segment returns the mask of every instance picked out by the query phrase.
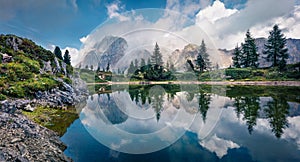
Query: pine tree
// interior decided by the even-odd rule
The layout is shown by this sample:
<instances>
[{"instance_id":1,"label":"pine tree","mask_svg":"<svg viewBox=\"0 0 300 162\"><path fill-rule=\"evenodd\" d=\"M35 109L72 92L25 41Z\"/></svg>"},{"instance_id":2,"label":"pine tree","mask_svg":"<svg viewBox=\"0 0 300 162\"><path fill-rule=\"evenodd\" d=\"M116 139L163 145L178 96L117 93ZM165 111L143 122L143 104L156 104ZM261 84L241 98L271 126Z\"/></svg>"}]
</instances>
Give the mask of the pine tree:
<instances>
[{"instance_id":1,"label":"pine tree","mask_svg":"<svg viewBox=\"0 0 300 162\"><path fill-rule=\"evenodd\" d=\"M279 28L277 24L273 26L273 30L269 32L271 33L270 34L266 43L264 46L263 54L266 55L266 60L272 62L272 67L276 67L278 66L282 71L286 66L286 59L288 59L288 50L286 47L286 39Z\"/></svg>"},{"instance_id":2,"label":"pine tree","mask_svg":"<svg viewBox=\"0 0 300 162\"><path fill-rule=\"evenodd\" d=\"M242 52L241 66L246 67L252 67L257 68L259 64L258 63L258 56L259 56L257 52L257 48L255 43L255 39L253 38L252 37L250 32L249 29L246 33L246 35L245 42L241 44Z\"/></svg>"},{"instance_id":3,"label":"pine tree","mask_svg":"<svg viewBox=\"0 0 300 162\"><path fill-rule=\"evenodd\" d=\"M64 55L64 59L63 60L66 64L71 65L71 57L68 50L66 50Z\"/></svg>"},{"instance_id":4,"label":"pine tree","mask_svg":"<svg viewBox=\"0 0 300 162\"><path fill-rule=\"evenodd\" d=\"M135 70L135 68L133 62L132 60L128 69L128 74L133 74Z\"/></svg>"},{"instance_id":5,"label":"pine tree","mask_svg":"<svg viewBox=\"0 0 300 162\"><path fill-rule=\"evenodd\" d=\"M150 65L151 64L151 60L152 59L148 58L147 63L147 65Z\"/></svg>"},{"instance_id":6,"label":"pine tree","mask_svg":"<svg viewBox=\"0 0 300 162\"><path fill-rule=\"evenodd\" d=\"M145 66L146 64L145 59L142 58L141 61L141 67Z\"/></svg>"},{"instance_id":7,"label":"pine tree","mask_svg":"<svg viewBox=\"0 0 300 162\"><path fill-rule=\"evenodd\" d=\"M196 61L195 59L196 64L199 69L199 70L201 73L206 69L206 65L204 60L201 54L199 52Z\"/></svg>"},{"instance_id":8,"label":"pine tree","mask_svg":"<svg viewBox=\"0 0 300 162\"><path fill-rule=\"evenodd\" d=\"M56 46L53 53L54 53L57 58L63 60L62 53L59 47L57 46Z\"/></svg>"},{"instance_id":9,"label":"pine tree","mask_svg":"<svg viewBox=\"0 0 300 162\"><path fill-rule=\"evenodd\" d=\"M110 63L108 63L106 69L107 73L110 69Z\"/></svg>"},{"instance_id":10,"label":"pine tree","mask_svg":"<svg viewBox=\"0 0 300 162\"><path fill-rule=\"evenodd\" d=\"M134 60L135 64L134 62L135 69L138 69L139 68L138 61L137 59Z\"/></svg>"},{"instance_id":11,"label":"pine tree","mask_svg":"<svg viewBox=\"0 0 300 162\"><path fill-rule=\"evenodd\" d=\"M176 70L174 65L171 61L170 68L171 73L172 72L175 72Z\"/></svg>"},{"instance_id":12,"label":"pine tree","mask_svg":"<svg viewBox=\"0 0 300 162\"><path fill-rule=\"evenodd\" d=\"M215 68L216 70L220 70L218 69L220 68L218 63L216 63Z\"/></svg>"},{"instance_id":13,"label":"pine tree","mask_svg":"<svg viewBox=\"0 0 300 162\"><path fill-rule=\"evenodd\" d=\"M233 61L233 66L236 68L240 68L241 66L240 67L241 59L241 49L237 46L239 45L237 45L234 50L232 59Z\"/></svg>"},{"instance_id":14,"label":"pine tree","mask_svg":"<svg viewBox=\"0 0 300 162\"><path fill-rule=\"evenodd\" d=\"M155 65L163 65L162 54L160 53L160 49L157 43L156 43L153 54L151 57L151 63Z\"/></svg>"},{"instance_id":15,"label":"pine tree","mask_svg":"<svg viewBox=\"0 0 300 162\"><path fill-rule=\"evenodd\" d=\"M198 55L200 54L202 57L204 61L205 67L204 65L205 69L210 69L211 67L211 63L209 59L209 53L208 55L206 45L203 39L200 46L200 47L198 51Z\"/></svg>"}]
</instances>

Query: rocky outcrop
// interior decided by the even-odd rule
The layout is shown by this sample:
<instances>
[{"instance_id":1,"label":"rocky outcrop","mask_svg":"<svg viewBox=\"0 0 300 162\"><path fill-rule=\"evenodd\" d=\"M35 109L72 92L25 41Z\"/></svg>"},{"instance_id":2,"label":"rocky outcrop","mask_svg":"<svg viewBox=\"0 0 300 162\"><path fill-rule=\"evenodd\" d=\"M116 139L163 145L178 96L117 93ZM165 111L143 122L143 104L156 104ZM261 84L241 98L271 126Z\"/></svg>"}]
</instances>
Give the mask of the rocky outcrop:
<instances>
[{"instance_id":1,"label":"rocky outcrop","mask_svg":"<svg viewBox=\"0 0 300 162\"><path fill-rule=\"evenodd\" d=\"M125 50L126 50L128 46L127 42L124 38L109 36L105 36L100 42L95 44L92 49L86 53L84 53L85 57L84 56L83 61L78 64L78 67L80 64L81 68L85 68L87 65L90 69L91 65L92 65L95 70L99 65L102 70L102 68L106 68L107 64L110 63L111 67L114 67L117 63L125 54Z\"/></svg>"},{"instance_id":2,"label":"rocky outcrop","mask_svg":"<svg viewBox=\"0 0 300 162\"><path fill-rule=\"evenodd\" d=\"M55 108L62 108L69 105L74 105L85 100L88 95L88 93L85 82L79 78L79 74L77 73L76 73L73 78L73 84L71 85L64 82L60 79L58 79L62 84L63 85L59 88L55 88L48 91L44 91L44 92L39 91L35 93L35 98L30 100L28 99L9 99L1 102L1 106L0 111L8 113L13 113L17 110L19 109L27 111L33 111L35 107L39 105L41 106L45 106Z\"/></svg>"},{"instance_id":3,"label":"rocky outcrop","mask_svg":"<svg viewBox=\"0 0 300 162\"><path fill-rule=\"evenodd\" d=\"M13 113L0 112L0 157L0 161L18 161L22 162L35 161L72 161L71 159L65 156L63 152L67 147L60 141L59 137L56 133L29 120L24 116L17 111Z\"/></svg>"},{"instance_id":4,"label":"rocky outcrop","mask_svg":"<svg viewBox=\"0 0 300 162\"><path fill-rule=\"evenodd\" d=\"M65 156L63 152L66 147L60 140L58 134L29 120L28 118L21 114L21 110L30 111L34 111L34 108L38 105L53 107L57 108L75 104L86 100L87 95L88 95L85 83L79 78L79 74L75 73L73 80L73 86L61 81L63 86L62 87L43 92L36 92L36 99L25 99L5 100L0 103L0 161L19 161L23 162L32 161L72 161L71 159Z\"/></svg>"},{"instance_id":5,"label":"rocky outcrop","mask_svg":"<svg viewBox=\"0 0 300 162\"><path fill-rule=\"evenodd\" d=\"M14 50L15 51L19 50L19 47L18 46L23 43L22 39L15 37L11 36L13 37L11 37L8 39L6 39L6 42L5 42L7 46L8 46Z\"/></svg>"}]
</instances>

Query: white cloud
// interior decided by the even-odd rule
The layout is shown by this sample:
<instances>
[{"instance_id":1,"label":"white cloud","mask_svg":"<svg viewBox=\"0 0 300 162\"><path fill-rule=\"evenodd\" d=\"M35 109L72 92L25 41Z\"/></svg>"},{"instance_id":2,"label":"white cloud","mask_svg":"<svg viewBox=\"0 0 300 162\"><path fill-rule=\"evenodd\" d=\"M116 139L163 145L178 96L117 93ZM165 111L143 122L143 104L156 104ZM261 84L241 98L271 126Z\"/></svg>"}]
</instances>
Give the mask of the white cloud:
<instances>
[{"instance_id":1,"label":"white cloud","mask_svg":"<svg viewBox=\"0 0 300 162\"><path fill-rule=\"evenodd\" d=\"M207 20L212 22L213 25L217 20L218 20L222 18L228 17L237 12L239 10L235 9L226 9L224 4L218 0L216 0L213 4L212 6L209 6L200 11L196 16L196 21L201 25L200 23L203 21Z\"/></svg>"},{"instance_id":2,"label":"white cloud","mask_svg":"<svg viewBox=\"0 0 300 162\"><path fill-rule=\"evenodd\" d=\"M210 4L210 0L183 0L185 1L179 0L167 0L166 5L166 9L174 11L179 12L184 15L187 16L193 17L195 13L199 11L200 9L205 7L209 5Z\"/></svg>"},{"instance_id":3,"label":"white cloud","mask_svg":"<svg viewBox=\"0 0 300 162\"><path fill-rule=\"evenodd\" d=\"M216 134L207 140L200 141L200 145L201 145L206 148L212 152L215 152L219 158L221 158L225 155L227 154L228 149L238 148L241 147L237 144L229 140L227 140L217 137Z\"/></svg>"},{"instance_id":4,"label":"white cloud","mask_svg":"<svg viewBox=\"0 0 300 162\"><path fill-rule=\"evenodd\" d=\"M299 25L300 10L298 6L293 6L296 4L292 1L279 0L275 3L271 0L251 0L246 3L244 8L238 11L235 9L229 9L225 8L223 3L219 1L215 1L212 6L209 6L198 12L196 16L196 24L204 30L213 39L216 44L217 48L224 48L231 49L235 47L237 43L241 43L244 38L245 32L249 29L254 37L267 37L269 32L272 28L272 26L276 23L285 30L282 30L287 37L300 38ZM269 9L271 5L273 9Z\"/></svg>"},{"instance_id":5,"label":"white cloud","mask_svg":"<svg viewBox=\"0 0 300 162\"><path fill-rule=\"evenodd\" d=\"M124 21L128 20L128 17L125 16L119 13L124 9L124 6L121 6L121 5L120 1L115 1L115 2L108 5L106 5L107 11L107 13L109 17L109 18L113 19L111 18L116 18L120 21Z\"/></svg>"},{"instance_id":6,"label":"white cloud","mask_svg":"<svg viewBox=\"0 0 300 162\"><path fill-rule=\"evenodd\" d=\"M61 50L63 55L67 49L68 50L71 57L71 65L73 66L77 65L80 61L80 54L78 49L70 47L67 47Z\"/></svg>"},{"instance_id":7,"label":"white cloud","mask_svg":"<svg viewBox=\"0 0 300 162\"><path fill-rule=\"evenodd\" d=\"M292 142L297 144L299 151L300 149L300 116L295 116L297 117L289 117L287 118L289 123L289 127L284 130L284 134L282 136L283 139L292 140Z\"/></svg>"},{"instance_id":8,"label":"white cloud","mask_svg":"<svg viewBox=\"0 0 300 162\"><path fill-rule=\"evenodd\" d=\"M85 43L89 36L89 35L85 36L84 36L80 38L80 42L83 43Z\"/></svg>"}]
</instances>

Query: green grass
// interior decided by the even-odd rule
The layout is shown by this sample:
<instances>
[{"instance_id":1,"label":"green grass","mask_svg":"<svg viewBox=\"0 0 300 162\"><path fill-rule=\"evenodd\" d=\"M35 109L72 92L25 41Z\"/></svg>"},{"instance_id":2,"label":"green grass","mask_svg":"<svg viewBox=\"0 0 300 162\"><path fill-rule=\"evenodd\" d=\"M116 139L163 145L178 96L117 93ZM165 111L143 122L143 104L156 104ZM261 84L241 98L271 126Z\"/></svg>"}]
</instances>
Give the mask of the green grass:
<instances>
[{"instance_id":1,"label":"green grass","mask_svg":"<svg viewBox=\"0 0 300 162\"><path fill-rule=\"evenodd\" d=\"M78 118L78 115L75 108L71 108L71 107L66 110L43 107L39 106L33 112L29 112L23 111L23 114L27 116L29 118L37 123L50 129L56 132L61 136L65 133L67 129L70 125L75 120Z\"/></svg>"}]
</instances>

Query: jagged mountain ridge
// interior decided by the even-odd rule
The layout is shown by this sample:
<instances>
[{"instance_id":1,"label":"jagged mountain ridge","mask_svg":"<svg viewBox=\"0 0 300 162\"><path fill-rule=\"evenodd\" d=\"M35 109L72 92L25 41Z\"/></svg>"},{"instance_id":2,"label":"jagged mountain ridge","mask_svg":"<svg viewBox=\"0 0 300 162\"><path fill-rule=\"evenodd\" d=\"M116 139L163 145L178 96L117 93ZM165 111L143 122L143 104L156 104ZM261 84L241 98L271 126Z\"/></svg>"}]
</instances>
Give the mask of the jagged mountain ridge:
<instances>
[{"instance_id":1,"label":"jagged mountain ridge","mask_svg":"<svg viewBox=\"0 0 300 162\"><path fill-rule=\"evenodd\" d=\"M92 65L95 70L98 67L102 68L106 68L106 67L109 62L112 67L124 56L126 48L128 47L127 42L124 38L111 36L105 36L100 42L95 44L93 48L85 55L83 59L76 67L81 66L81 68L88 66L90 69L91 65Z\"/></svg>"},{"instance_id":2,"label":"jagged mountain ridge","mask_svg":"<svg viewBox=\"0 0 300 162\"><path fill-rule=\"evenodd\" d=\"M110 63L112 69L119 69L126 70L129 66L131 61L133 61L136 59L140 62L141 58L146 60L152 55L152 51L149 51L149 49L137 49L132 51L128 51L128 46L127 42L124 38L111 36L105 36L100 42L95 44L93 49L88 52L80 64L81 68L85 68L87 64L89 68L92 64L95 70L99 65L102 69L106 67L108 62ZM186 67L185 65L187 59L195 59L197 55L197 50L199 46L195 44L188 44L182 49L177 49L172 52L161 49L161 53L163 54L163 60L165 63L172 62L177 70L184 71ZM232 57L233 49L221 49L217 50L207 47L207 51L210 56L209 58L213 67L217 64L222 68L229 67L232 63ZM300 61L300 39L293 39L289 38L287 41L287 47L289 51L289 58L287 61L288 64L295 63ZM260 55L259 62L261 67L266 67L271 64L263 59L262 51L267 40L266 38L256 38L255 41Z\"/></svg>"}]
</instances>

